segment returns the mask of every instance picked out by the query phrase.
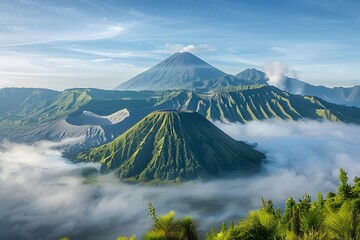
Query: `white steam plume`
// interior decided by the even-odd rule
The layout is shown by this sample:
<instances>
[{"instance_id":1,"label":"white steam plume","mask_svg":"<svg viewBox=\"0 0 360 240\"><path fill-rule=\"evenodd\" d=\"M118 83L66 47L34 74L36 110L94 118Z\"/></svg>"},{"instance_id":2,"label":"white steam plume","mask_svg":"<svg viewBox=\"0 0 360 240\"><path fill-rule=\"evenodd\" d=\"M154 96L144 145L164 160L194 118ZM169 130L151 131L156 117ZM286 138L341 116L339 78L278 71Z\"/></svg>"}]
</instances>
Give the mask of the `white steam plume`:
<instances>
[{"instance_id":1,"label":"white steam plume","mask_svg":"<svg viewBox=\"0 0 360 240\"><path fill-rule=\"evenodd\" d=\"M288 71L288 70L287 66L278 61L273 61L275 62L266 63L268 64L264 65L263 69L268 79L269 79L268 84L271 85L275 86L283 90L284 90L284 78Z\"/></svg>"}]
</instances>

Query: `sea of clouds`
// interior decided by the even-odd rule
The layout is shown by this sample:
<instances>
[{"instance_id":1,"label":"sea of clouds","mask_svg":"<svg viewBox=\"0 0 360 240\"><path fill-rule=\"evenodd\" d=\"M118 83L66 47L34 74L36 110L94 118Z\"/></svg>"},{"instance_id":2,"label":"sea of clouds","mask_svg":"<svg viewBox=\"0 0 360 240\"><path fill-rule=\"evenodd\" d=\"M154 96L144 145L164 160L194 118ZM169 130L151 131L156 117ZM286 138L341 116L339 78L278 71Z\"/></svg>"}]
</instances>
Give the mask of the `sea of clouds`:
<instances>
[{"instance_id":1,"label":"sea of clouds","mask_svg":"<svg viewBox=\"0 0 360 240\"><path fill-rule=\"evenodd\" d=\"M160 215L174 209L178 216L191 215L200 223L200 229L203 233L210 231L211 226L218 226L222 221L237 220L251 209L259 207L261 203L260 198L272 199L278 207L291 195L297 198L304 193L309 193L315 198L317 192L336 191L338 173L340 166L347 171L351 180L360 173L360 126L329 122L268 120L260 122L255 121L244 125L215 123L218 127L236 139L257 144L256 148L266 154L267 158L263 173L252 177L232 177L208 181L193 181L178 185L163 187L121 184L113 175L97 176L96 181L86 180L82 174L88 168L99 168L98 164L75 164L62 157L62 153L54 149L63 143L40 142L30 145L25 145L3 142L0 146L0 239L55 239L61 236L69 236L75 239L112 239L120 235L141 234L151 227L151 219L147 219L147 203L151 201Z\"/></svg>"}]
</instances>

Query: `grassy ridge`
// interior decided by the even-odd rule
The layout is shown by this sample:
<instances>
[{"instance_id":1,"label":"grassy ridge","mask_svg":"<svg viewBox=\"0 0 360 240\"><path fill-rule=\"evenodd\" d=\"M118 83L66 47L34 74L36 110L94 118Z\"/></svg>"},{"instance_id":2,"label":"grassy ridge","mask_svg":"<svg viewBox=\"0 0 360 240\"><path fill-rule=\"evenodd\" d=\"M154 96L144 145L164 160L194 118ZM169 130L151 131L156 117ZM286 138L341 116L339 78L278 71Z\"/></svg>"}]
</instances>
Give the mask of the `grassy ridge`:
<instances>
[{"instance_id":1,"label":"grassy ridge","mask_svg":"<svg viewBox=\"0 0 360 240\"><path fill-rule=\"evenodd\" d=\"M93 149L87 152L78 153L76 159L84 161L95 161L103 163L101 168L102 172L116 171L120 178L132 181L139 181L144 182L155 181L191 179L207 175L215 175L226 171L239 170L246 172L258 170L261 165L264 155L254 150L245 143L234 140L197 113L183 112L164 111L160 112L154 112L150 114L122 135L110 143Z\"/></svg>"},{"instance_id":2,"label":"grassy ridge","mask_svg":"<svg viewBox=\"0 0 360 240\"><path fill-rule=\"evenodd\" d=\"M329 103L318 98L309 96L293 95L271 86L258 86L260 87L233 91L224 91L209 93L197 93L185 91L174 92L169 96L165 96L158 104L158 108L196 111L207 118L213 120L221 120L227 122L238 122L245 123L254 120L262 120L271 118L275 118L293 120L298 120L302 118L347 122L360 124L360 109L353 107L342 106Z\"/></svg>"},{"instance_id":3,"label":"grassy ridge","mask_svg":"<svg viewBox=\"0 0 360 240\"><path fill-rule=\"evenodd\" d=\"M360 108L351 107L329 103L319 98L310 96L293 95L272 86L252 85L253 86L230 87L207 93L201 93L189 91L143 91L139 92L129 91L114 91L94 89L71 89L60 92L37 90L26 91L22 89L15 89L11 91L13 96L24 91L30 96L20 103L14 102L17 107L9 114L1 115L0 126L0 134L5 137L13 134L17 129L25 133L36 126L66 118L67 116L80 110L87 110L102 115L108 115L125 108L129 110L130 116L121 131L124 132L149 113L153 111L168 109L177 110L187 110L197 112L211 120L219 120L225 122L235 122L246 123L250 121L274 118L296 121L300 119L327 120L335 122L339 121L347 123L360 124ZM6 106L8 95L2 96L4 101L0 103L0 110L8 111Z\"/></svg>"},{"instance_id":4,"label":"grassy ridge","mask_svg":"<svg viewBox=\"0 0 360 240\"><path fill-rule=\"evenodd\" d=\"M5 115L10 115L19 110L24 111L24 108L35 108L40 106L39 102L40 103L49 99L56 97L61 92L46 89L32 88L4 88L0 90L0 117L7 116Z\"/></svg>"}]
</instances>

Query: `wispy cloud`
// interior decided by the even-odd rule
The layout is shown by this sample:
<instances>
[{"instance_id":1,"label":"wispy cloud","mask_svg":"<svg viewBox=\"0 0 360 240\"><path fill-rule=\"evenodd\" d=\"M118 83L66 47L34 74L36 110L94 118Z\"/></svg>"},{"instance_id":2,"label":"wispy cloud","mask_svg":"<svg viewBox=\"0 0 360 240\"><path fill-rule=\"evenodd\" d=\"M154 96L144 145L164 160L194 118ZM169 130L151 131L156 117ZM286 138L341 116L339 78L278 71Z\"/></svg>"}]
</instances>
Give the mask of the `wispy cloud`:
<instances>
[{"instance_id":1,"label":"wispy cloud","mask_svg":"<svg viewBox=\"0 0 360 240\"><path fill-rule=\"evenodd\" d=\"M106 58L98 58L98 60L90 57L86 58L60 57L56 57L43 54L31 54L8 52L0 52L0 87L42 87L46 88L50 87L61 90L65 88L80 87L95 87L99 88L110 89L118 85L122 81L130 79L136 73L143 71L145 68L137 67L129 63L113 59L111 61Z\"/></svg>"},{"instance_id":2,"label":"wispy cloud","mask_svg":"<svg viewBox=\"0 0 360 240\"><path fill-rule=\"evenodd\" d=\"M209 44L176 44L168 43L163 46L157 49L151 51L155 53L160 53L171 54L177 52L190 52L195 53L207 51L214 51L215 49L214 47Z\"/></svg>"},{"instance_id":3,"label":"wispy cloud","mask_svg":"<svg viewBox=\"0 0 360 240\"><path fill-rule=\"evenodd\" d=\"M94 59L91 61L96 62L106 62L111 60L111 58L96 58L98 59Z\"/></svg>"},{"instance_id":4,"label":"wispy cloud","mask_svg":"<svg viewBox=\"0 0 360 240\"><path fill-rule=\"evenodd\" d=\"M70 47L65 47L67 50L75 52L87 54L89 55L100 56L108 58L128 59L131 58L154 58L148 52L144 51L122 51L118 49L116 49L112 51L100 49L83 49L78 47L74 47L72 46Z\"/></svg>"},{"instance_id":5,"label":"wispy cloud","mask_svg":"<svg viewBox=\"0 0 360 240\"><path fill-rule=\"evenodd\" d=\"M10 47L30 45L46 44L50 43L69 42L73 42L90 41L106 39L115 37L120 35L124 31L124 27L117 25L91 25L89 26L84 26L85 30L78 31L62 32L60 31L55 33L45 32L40 31L32 34L25 40L21 37L25 34L24 31L10 34L4 36L0 42L0 47ZM14 39L16 39L14 44Z\"/></svg>"}]
</instances>

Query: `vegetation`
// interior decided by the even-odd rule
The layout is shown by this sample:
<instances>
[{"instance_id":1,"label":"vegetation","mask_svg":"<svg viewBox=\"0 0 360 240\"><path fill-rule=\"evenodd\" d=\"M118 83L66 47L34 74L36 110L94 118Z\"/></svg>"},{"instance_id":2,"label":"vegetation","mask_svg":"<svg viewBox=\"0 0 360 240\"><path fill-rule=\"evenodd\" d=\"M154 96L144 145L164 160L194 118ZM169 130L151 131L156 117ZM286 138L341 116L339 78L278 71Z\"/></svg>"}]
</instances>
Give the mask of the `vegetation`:
<instances>
[{"instance_id":1,"label":"vegetation","mask_svg":"<svg viewBox=\"0 0 360 240\"><path fill-rule=\"evenodd\" d=\"M278 208L274 209L274 205L271 200L265 201L262 197L262 208L257 210L250 211L248 215L236 224L232 222L227 226L223 223L218 232L213 228L211 232L205 236L206 240L360 240L360 177L355 177L353 185L348 184L347 172L340 168L339 181L339 185L336 193L329 192L325 198L319 191L316 201L312 201L310 195L306 194L297 201L293 197L289 197L285 203L283 212ZM200 239L197 222L189 216L178 219L175 218L175 213L172 211L165 215L160 217L156 216L156 211L151 202L148 205L148 216L152 219L153 225L150 230L143 235L141 239L148 240L196 240ZM122 236L117 238L117 240L137 240L134 235L129 238Z\"/></svg>"},{"instance_id":2,"label":"vegetation","mask_svg":"<svg viewBox=\"0 0 360 240\"><path fill-rule=\"evenodd\" d=\"M144 235L142 239L147 240L196 240L200 239L198 231L198 226L196 222L189 216L184 217L180 219L175 219L175 213L172 211L167 214L157 218L156 211L151 202L147 204L149 208L148 216L152 218L153 224L152 228ZM136 240L135 235L129 238L125 237L120 237L116 240Z\"/></svg>"},{"instance_id":3,"label":"vegetation","mask_svg":"<svg viewBox=\"0 0 360 240\"><path fill-rule=\"evenodd\" d=\"M31 108L39 107L38 103L42 101L47 101L45 100L53 98L57 95L61 93L56 91L46 89L26 88L2 88L0 91L0 106L0 117L3 117L7 115L11 115L14 112L20 108L26 107Z\"/></svg>"},{"instance_id":4,"label":"vegetation","mask_svg":"<svg viewBox=\"0 0 360 240\"><path fill-rule=\"evenodd\" d=\"M317 200L312 201L310 196L306 194L297 201L291 197L286 201L284 211L281 213L280 209L274 209L272 201L263 201L263 207L258 210L252 211L242 220L236 225L231 224L227 227L223 225L218 233L214 230L205 238L208 240L266 240L270 239L281 240L360 240L360 179L356 176L353 186L348 183L347 173L341 168L339 176L340 183L336 193L328 193L325 199L321 193L318 193Z\"/></svg>"},{"instance_id":5,"label":"vegetation","mask_svg":"<svg viewBox=\"0 0 360 240\"><path fill-rule=\"evenodd\" d=\"M339 176L340 183L336 194L329 192L325 199L321 193L318 193L317 200L312 201L310 195L306 194L297 201L290 196L286 202L284 210L282 213L279 208L275 209L272 200L266 201L262 199L262 208L258 210L250 211L248 215L237 224L230 223L228 227L223 223L217 233L213 228L211 233L206 235L206 240L360 240L360 178L356 177L353 185L348 184L348 180L347 173L341 168ZM150 202L149 207L149 213L153 217L154 225L152 229L142 238L145 239L185 239L192 240L199 239L199 235L195 234L196 227L191 232L195 235L190 235L186 239L182 233L187 232L178 225L180 222L184 222L186 218L175 221L173 211L157 220L155 211ZM184 238L175 238L181 236Z\"/></svg>"},{"instance_id":6,"label":"vegetation","mask_svg":"<svg viewBox=\"0 0 360 240\"><path fill-rule=\"evenodd\" d=\"M89 151L79 153L75 158L82 161L94 161L102 163L101 171L105 173L115 171L120 178L130 181L148 182L153 181L181 181L211 175L215 175L227 171L240 170L246 173L250 173L259 169L265 156L248 145L242 142L234 140L208 121L198 113L170 111L158 111L150 114L126 132L112 142L93 149Z\"/></svg>"},{"instance_id":7,"label":"vegetation","mask_svg":"<svg viewBox=\"0 0 360 240\"><path fill-rule=\"evenodd\" d=\"M218 91L206 93L199 93L187 91L175 91L159 100L156 106L159 109L172 109L196 111L210 120L221 120L227 122L235 122L246 123L250 121L274 118L297 121L304 118L311 119L347 122L360 124L360 109L358 108L339 105L329 103L319 98L310 96L293 95L272 86L257 85L235 88L229 87L222 91Z\"/></svg>"},{"instance_id":8,"label":"vegetation","mask_svg":"<svg viewBox=\"0 0 360 240\"><path fill-rule=\"evenodd\" d=\"M195 111L210 120L218 120L226 122L235 122L246 123L250 121L274 118L296 121L302 119L326 120L360 124L360 109L329 103L319 98L310 96L293 95L272 86L258 85L234 87L225 86L211 92L199 92L175 90L159 91L117 91L93 89L70 89L60 92L43 89L0 89L0 135L15 140L23 137L13 132L24 133L31 130L39 126L40 131L50 123L63 119L82 110L90 111L100 115L108 115L125 108L129 109L130 115L121 131L125 131L149 113L153 111L165 109ZM117 131L110 133L117 135Z\"/></svg>"}]
</instances>

